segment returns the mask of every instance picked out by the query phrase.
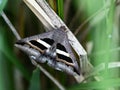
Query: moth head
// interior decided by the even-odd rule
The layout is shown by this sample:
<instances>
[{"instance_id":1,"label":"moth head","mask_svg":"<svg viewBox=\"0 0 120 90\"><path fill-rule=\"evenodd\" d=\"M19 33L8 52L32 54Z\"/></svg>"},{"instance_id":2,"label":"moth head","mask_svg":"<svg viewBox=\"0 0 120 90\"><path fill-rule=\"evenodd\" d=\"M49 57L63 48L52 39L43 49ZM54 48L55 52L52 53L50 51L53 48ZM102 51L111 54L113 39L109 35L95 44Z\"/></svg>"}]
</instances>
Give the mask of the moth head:
<instances>
[{"instance_id":1,"label":"moth head","mask_svg":"<svg viewBox=\"0 0 120 90\"><path fill-rule=\"evenodd\" d=\"M60 26L62 27L58 28L65 31L66 29L66 27L64 26Z\"/></svg>"}]
</instances>

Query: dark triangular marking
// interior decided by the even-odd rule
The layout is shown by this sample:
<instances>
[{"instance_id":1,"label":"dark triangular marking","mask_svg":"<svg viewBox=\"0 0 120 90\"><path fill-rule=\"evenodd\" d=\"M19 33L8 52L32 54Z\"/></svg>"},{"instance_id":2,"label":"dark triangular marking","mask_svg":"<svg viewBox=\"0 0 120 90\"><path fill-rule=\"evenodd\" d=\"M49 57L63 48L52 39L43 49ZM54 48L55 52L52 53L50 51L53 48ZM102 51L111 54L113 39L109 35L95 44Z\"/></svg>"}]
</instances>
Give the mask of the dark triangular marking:
<instances>
[{"instance_id":1,"label":"dark triangular marking","mask_svg":"<svg viewBox=\"0 0 120 90\"><path fill-rule=\"evenodd\" d=\"M67 52L64 46L59 43L57 45L57 49Z\"/></svg>"},{"instance_id":2,"label":"dark triangular marking","mask_svg":"<svg viewBox=\"0 0 120 90\"><path fill-rule=\"evenodd\" d=\"M43 38L45 39L40 39L42 40L48 44L51 45L54 43L54 40L47 38Z\"/></svg>"}]
</instances>

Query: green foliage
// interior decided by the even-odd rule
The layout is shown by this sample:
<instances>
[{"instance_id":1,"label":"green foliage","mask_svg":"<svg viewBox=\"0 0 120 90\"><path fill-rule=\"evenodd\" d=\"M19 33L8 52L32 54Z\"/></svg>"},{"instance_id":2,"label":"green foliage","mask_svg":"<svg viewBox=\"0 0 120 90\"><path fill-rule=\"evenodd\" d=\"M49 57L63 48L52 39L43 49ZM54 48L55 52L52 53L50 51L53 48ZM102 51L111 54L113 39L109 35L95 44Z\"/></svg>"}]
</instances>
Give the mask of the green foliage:
<instances>
[{"instance_id":1,"label":"green foliage","mask_svg":"<svg viewBox=\"0 0 120 90\"><path fill-rule=\"evenodd\" d=\"M95 90L94 89L98 90L103 89L101 90L105 90L106 87L107 88L119 87L120 86L119 82L120 84L120 78L115 79L117 78L113 79L110 79L101 81L97 81L85 83L82 83L78 85L76 85L70 88L69 90L93 90L91 89ZM109 89L106 89L107 90Z\"/></svg>"},{"instance_id":2,"label":"green foliage","mask_svg":"<svg viewBox=\"0 0 120 90\"><path fill-rule=\"evenodd\" d=\"M7 2L7 0L0 0L0 12L1 14L1 10L2 12Z\"/></svg>"},{"instance_id":3,"label":"green foliage","mask_svg":"<svg viewBox=\"0 0 120 90\"><path fill-rule=\"evenodd\" d=\"M0 90L14 90L14 86L13 83L14 85L13 76L13 68L11 64L8 60L10 58L6 57L6 56L1 50L1 48L5 50L6 50L6 48L4 44L5 44L5 39L6 35L5 32L6 34L5 28L1 27L0 30Z\"/></svg>"},{"instance_id":4,"label":"green foliage","mask_svg":"<svg viewBox=\"0 0 120 90\"><path fill-rule=\"evenodd\" d=\"M64 14L63 10L64 10L63 4L63 0L57 0L58 12L58 14L61 18L62 20L64 18Z\"/></svg>"},{"instance_id":5,"label":"green foliage","mask_svg":"<svg viewBox=\"0 0 120 90\"><path fill-rule=\"evenodd\" d=\"M40 70L38 68L34 70L32 76L30 84L29 90L40 90Z\"/></svg>"},{"instance_id":6,"label":"green foliage","mask_svg":"<svg viewBox=\"0 0 120 90\"><path fill-rule=\"evenodd\" d=\"M18 61L18 59L13 52L11 45L13 43L10 43L9 38L10 36L11 38L11 42L12 40L12 38L10 34L8 33L6 28L3 28L1 25L0 32L0 63L1 61L0 65L1 63L0 68L1 69L0 72L1 77L0 75L1 86L0 88L3 88L1 89L0 90L13 90L14 86L14 82L13 78L14 74L13 75L14 71L13 66L14 64L21 72L24 77L28 80L30 79L30 75L28 71L20 61L19 59Z\"/></svg>"},{"instance_id":7,"label":"green foliage","mask_svg":"<svg viewBox=\"0 0 120 90\"><path fill-rule=\"evenodd\" d=\"M13 63L14 65L20 69L26 79L29 80L30 78L30 76L27 69L25 69L25 68L21 62L20 63L20 59L19 61L18 59L13 52L11 47L10 46L11 42L10 44L7 37L8 37L7 31L5 34L5 29L1 29L0 32L1 30L1 36L0 40L1 38L0 42L1 40L0 48L1 54L2 52L5 56L6 57L7 57L9 61ZM11 39L12 41L12 38Z\"/></svg>"}]
</instances>

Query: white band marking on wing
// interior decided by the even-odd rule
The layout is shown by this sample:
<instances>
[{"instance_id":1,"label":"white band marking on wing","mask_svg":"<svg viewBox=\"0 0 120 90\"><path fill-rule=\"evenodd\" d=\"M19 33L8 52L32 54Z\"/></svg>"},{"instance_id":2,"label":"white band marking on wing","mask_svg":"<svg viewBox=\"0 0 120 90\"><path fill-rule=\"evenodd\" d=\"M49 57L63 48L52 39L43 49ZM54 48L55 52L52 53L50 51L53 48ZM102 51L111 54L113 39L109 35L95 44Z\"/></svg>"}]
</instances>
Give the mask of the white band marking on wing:
<instances>
[{"instance_id":1,"label":"white band marking on wing","mask_svg":"<svg viewBox=\"0 0 120 90\"><path fill-rule=\"evenodd\" d=\"M47 43L39 39L36 41L48 48L52 47Z\"/></svg>"},{"instance_id":2,"label":"white band marking on wing","mask_svg":"<svg viewBox=\"0 0 120 90\"><path fill-rule=\"evenodd\" d=\"M67 53L61 50L57 49L56 50L57 53L65 56L69 57L71 56Z\"/></svg>"},{"instance_id":3,"label":"white band marking on wing","mask_svg":"<svg viewBox=\"0 0 120 90\"><path fill-rule=\"evenodd\" d=\"M69 57L71 56L67 53L61 50L57 49L56 50L57 53L65 56ZM48 48L52 47L47 43L39 39L36 41Z\"/></svg>"}]
</instances>

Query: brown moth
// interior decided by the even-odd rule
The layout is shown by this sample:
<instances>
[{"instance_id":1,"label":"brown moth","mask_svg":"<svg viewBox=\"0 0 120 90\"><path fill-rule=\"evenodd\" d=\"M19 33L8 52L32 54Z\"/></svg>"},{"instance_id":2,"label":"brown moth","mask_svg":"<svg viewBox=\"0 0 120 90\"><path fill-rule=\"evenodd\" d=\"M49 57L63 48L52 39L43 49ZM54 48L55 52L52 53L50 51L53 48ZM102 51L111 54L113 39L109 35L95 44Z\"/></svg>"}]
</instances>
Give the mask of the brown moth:
<instances>
[{"instance_id":1,"label":"brown moth","mask_svg":"<svg viewBox=\"0 0 120 90\"><path fill-rule=\"evenodd\" d=\"M76 74L80 75L80 70L77 62L73 52L72 53L72 49L69 43L68 36L67 38L67 34L63 28L60 28L53 30L45 33L29 37L25 38L21 40L18 40L15 45L17 47L28 54L30 57L32 59L38 62L43 63L47 62L47 64L57 70L63 71L71 75L76 75Z\"/></svg>"}]
</instances>

